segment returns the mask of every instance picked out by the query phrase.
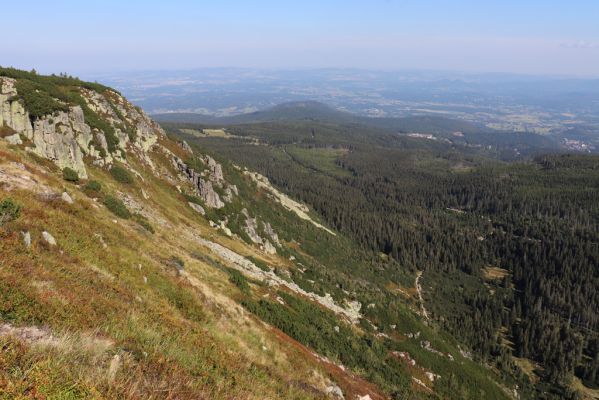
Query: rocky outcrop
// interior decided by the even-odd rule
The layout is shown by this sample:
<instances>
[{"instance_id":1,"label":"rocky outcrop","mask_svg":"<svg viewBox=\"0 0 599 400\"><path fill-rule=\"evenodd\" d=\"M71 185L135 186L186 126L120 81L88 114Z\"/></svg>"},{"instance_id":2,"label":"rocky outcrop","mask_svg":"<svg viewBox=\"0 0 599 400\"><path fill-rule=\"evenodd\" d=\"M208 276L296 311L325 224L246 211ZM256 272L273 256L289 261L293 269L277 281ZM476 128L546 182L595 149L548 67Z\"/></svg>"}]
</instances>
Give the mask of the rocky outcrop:
<instances>
[{"instance_id":1,"label":"rocky outcrop","mask_svg":"<svg viewBox=\"0 0 599 400\"><path fill-rule=\"evenodd\" d=\"M244 231L252 241L256 244L260 246L260 248L268 254L276 254L276 248L268 239L262 238L258 232L258 222L257 218L251 218L246 208L242 209L242 214L246 217L245 221L245 225L243 228ZM264 232L274 241L277 246L281 246L277 235L274 231L269 223L263 222Z\"/></svg>"},{"instance_id":2,"label":"rocky outcrop","mask_svg":"<svg viewBox=\"0 0 599 400\"><path fill-rule=\"evenodd\" d=\"M211 157L205 154L204 158L204 162L207 164L209 172L209 179L216 184L222 184L224 178L222 170L222 166L218 163Z\"/></svg>"},{"instance_id":3,"label":"rocky outcrop","mask_svg":"<svg viewBox=\"0 0 599 400\"><path fill-rule=\"evenodd\" d=\"M13 99L17 94L15 87L16 80L8 78L0 78L0 126L8 126L18 133L23 134L28 137L32 136L33 130L28 113L24 108L21 103Z\"/></svg>"},{"instance_id":4,"label":"rocky outcrop","mask_svg":"<svg viewBox=\"0 0 599 400\"><path fill-rule=\"evenodd\" d=\"M225 205L221 200L217 192L215 192L211 182L202 178L198 178L195 183L198 190L199 195L205 202L208 207L220 209Z\"/></svg>"},{"instance_id":5,"label":"rocky outcrop","mask_svg":"<svg viewBox=\"0 0 599 400\"><path fill-rule=\"evenodd\" d=\"M147 153L157 141L160 136L164 136L165 134L161 127L147 116L140 108L134 106L130 103L121 95L113 91L109 91L103 94L84 88L82 94L88 106L91 109L110 123L113 127L118 138L118 147L124 150L129 143L142 152ZM123 131L125 128L128 132Z\"/></svg>"},{"instance_id":6,"label":"rocky outcrop","mask_svg":"<svg viewBox=\"0 0 599 400\"><path fill-rule=\"evenodd\" d=\"M160 136L164 134L163 130L142 111L132 105L116 92L108 91L102 94L82 87L80 93L89 108L114 129L116 150L111 154L106 137L107 132L92 128L86 123L83 109L78 105L71 105L67 111L61 111L32 120L29 114L17 98L16 79L0 77L0 126L7 126L17 133L5 139L12 144L22 144L21 135L33 143L28 149L41 157L51 160L61 169L68 167L76 171L81 178L87 178L87 171L83 160L85 156L89 156L95 164L102 166L112 164L115 158L125 162L122 156L129 143L139 156L151 164L147 153L157 141Z\"/></svg>"},{"instance_id":7,"label":"rocky outcrop","mask_svg":"<svg viewBox=\"0 0 599 400\"><path fill-rule=\"evenodd\" d=\"M246 217L245 224L243 228L244 231L252 241L256 244L262 244L263 242L262 238L259 235L257 231L258 227L257 220L254 218L250 218L247 209L244 208L242 211L243 215Z\"/></svg>"},{"instance_id":8,"label":"rocky outcrop","mask_svg":"<svg viewBox=\"0 0 599 400\"><path fill-rule=\"evenodd\" d=\"M96 149L89 145L92 139L91 128L84 121L83 112L80 106L70 108L69 112L59 112L52 116L46 116L35 121L33 125L33 134L28 139L32 140L34 145L31 149L35 154L52 161L61 169L68 167L76 171L81 178L87 178L87 174L83 158L84 154L95 154Z\"/></svg>"},{"instance_id":9,"label":"rocky outcrop","mask_svg":"<svg viewBox=\"0 0 599 400\"><path fill-rule=\"evenodd\" d=\"M275 245L280 247L281 245L278 235L274 230L272 227L269 222L263 222L264 231L266 235L268 235Z\"/></svg>"},{"instance_id":10,"label":"rocky outcrop","mask_svg":"<svg viewBox=\"0 0 599 400\"><path fill-rule=\"evenodd\" d=\"M187 141L183 140L184 141L179 142L179 144L181 147L183 149L193 155L193 151L189 144L188 145Z\"/></svg>"},{"instance_id":11,"label":"rocky outcrop","mask_svg":"<svg viewBox=\"0 0 599 400\"><path fill-rule=\"evenodd\" d=\"M213 189L212 181L204 178L204 174L195 170L190 167L177 156L173 155L173 164L178 171L182 173L185 177L192 185L194 189L201 199L203 200L207 207L218 209L224 207L224 203L220 198L219 194ZM218 168L217 171L220 171L220 180L223 180L222 173L222 169ZM211 171L210 178L214 175Z\"/></svg>"}]
</instances>

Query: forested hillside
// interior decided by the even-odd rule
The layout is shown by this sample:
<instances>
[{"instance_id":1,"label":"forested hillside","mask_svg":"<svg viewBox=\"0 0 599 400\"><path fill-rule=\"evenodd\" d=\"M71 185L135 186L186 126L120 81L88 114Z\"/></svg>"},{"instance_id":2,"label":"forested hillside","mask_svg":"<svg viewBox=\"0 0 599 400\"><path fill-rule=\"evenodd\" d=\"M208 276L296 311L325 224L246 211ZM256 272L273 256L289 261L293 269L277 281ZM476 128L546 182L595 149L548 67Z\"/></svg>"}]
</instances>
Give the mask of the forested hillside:
<instances>
[{"instance_id":1,"label":"forested hillside","mask_svg":"<svg viewBox=\"0 0 599 400\"><path fill-rule=\"evenodd\" d=\"M313 207L324 220L365 248L380 252L396 261L397 269L422 272L423 297L435 324L456 337L480 359L507 373L517 372L535 384L538 397L574 397L573 385L580 380L589 388L599 387L599 293L599 169L599 157L576 155L547 155L512 163L501 162L469 147L394 136L360 128L291 122L227 126L228 137L201 136L201 126L168 126L169 132L268 176L274 184Z\"/></svg>"}]
</instances>

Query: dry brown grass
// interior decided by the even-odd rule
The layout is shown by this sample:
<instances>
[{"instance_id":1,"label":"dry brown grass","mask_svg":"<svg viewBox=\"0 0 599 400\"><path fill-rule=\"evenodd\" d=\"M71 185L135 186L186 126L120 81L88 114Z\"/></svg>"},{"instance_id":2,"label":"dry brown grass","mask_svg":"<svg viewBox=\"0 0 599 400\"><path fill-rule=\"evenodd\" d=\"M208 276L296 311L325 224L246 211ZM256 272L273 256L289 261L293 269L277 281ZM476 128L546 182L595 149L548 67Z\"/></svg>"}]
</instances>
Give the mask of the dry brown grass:
<instances>
[{"instance_id":1,"label":"dry brown grass","mask_svg":"<svg viewBox=\"0 0 599 400\"><path fill-rule=\"evenodd\" d=\"M502 279L509 274L508 270L497 267L493 267L489 266L489 267L484 268L484 275L485 279L490 280L498 280Z\"/></svg>"},{"instance_id":2,"label":"dry brown grass","mask_svg":"<svg viewBox=\"0 0 599 400\"><path fill-rule=\"evenodd\" d=\"M225 273L188 255L201 250L196 245L181 240L184 231L191 229L203 233L212 232L205 222L185 208L172 207L180 201L172 187L143 170L146 190L151 196L146 203L168 223L152 236L139 229L134 222L117 219L104 208L83 194L78 186L61 180L60 175L29 168L37 162L24 153L16 157L0 143L0 155L12 155L0 160L0 164L14 161L25 163L39 185L44 185L59 193L65 188L75 197L75 204L70 205L54 198L45 198L32 194L29 187L14 187L9 195L23 207L22 217L0 229L0 316L16 327L45 327L60 341L61 345L42 348L12 335L1 338L2 346L8 350L0 354L0 365L35 372L16 376L0 373L0 392L9 393L7 398L47 396L106 398L180 399L217 398L296 399L313 397L313 393L295 385L287 386L287 380L301 381L311 388L311 372L319 366L286 355L285 347L259 323L239 317L243 311L233 299L237 292ZM140 188L120 188L104 171L89 167L90 177L101 182L104 191L123 190L136 199L141 199ZM84 342L85 332L94 332L114 344L109 348L91 350ZM164 262L173 254L185 259L187 278L177 273ZM50 232L58 241L58 246L48 246L41 238L42 229ZM29 231L32 237L32 248L26 249L20 231ZM239 251L256 254L251 247L236 242ZM226 238L215 238L233 246ZM193 286L193 278L202 284ZM106 249L96 234L102 237ZM120 360L117 368L115 356Z\"/></svg>"}]
</instances>

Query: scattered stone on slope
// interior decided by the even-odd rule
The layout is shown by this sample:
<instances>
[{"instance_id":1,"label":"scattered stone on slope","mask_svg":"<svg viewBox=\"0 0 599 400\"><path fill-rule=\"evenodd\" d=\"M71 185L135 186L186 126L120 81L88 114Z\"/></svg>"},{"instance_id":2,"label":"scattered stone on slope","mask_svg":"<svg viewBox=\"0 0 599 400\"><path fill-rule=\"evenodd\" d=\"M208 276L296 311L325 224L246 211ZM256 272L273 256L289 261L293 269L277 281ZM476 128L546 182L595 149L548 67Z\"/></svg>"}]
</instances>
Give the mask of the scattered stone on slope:
<instances>
[{"instance_id":1,"label":"scattered stone on slope","mask_svg":"<svg viewBox=\"0 0 599 400\"><path fill-rule=\"evenodd\" d=\"M33 343L45 345L55 346L59 344L59 341L49 330L33 326L27 327L16 327L8 323L0 324L0 337L12 336L29 343Z\"/></svg>"},{"instance_id":2,"label":"scattered stone on slope","mask_svg":"<svg viewBox=\"0 0 599 400\"><path fill-rule=\"evenodd\" d=\"M31 244L31 236L29 232L28 231L25 231L21 232L23 239L24 245L28 248L30 248Z\"/></svg>"},{"instance_id":3,"label":"scattered stone on slope","mask_svg":"<svg viewBox=\"0 0 599 400\"><path fill-rule=\"evenodd\" d=\"M227 226L227 221L222 221L221 219L219 227L227 236L232 237L233 233L232 232Z\"/></svg>"},{"instance_id":4,"label":"scattered stone on slope","mask_svg":"<svg viewBox=\"0 0 599 400\"><path fill-rule=\"evenodd\" d=\"M55 239L51 234L46 231L43 231L42 234L43 239L51 246L56 246L57 244L56 240Z\"/></svg>"},{"instance_id":5,"label":"scattered stone on slope","mask_svg":"<svg viewBox=\"0 0 599 400\"><path fill-rule=\"evenodd\" d=\"M192 202L188 202L188 205L195 211L201 214L201 215L205 215L206 213L204 209L201 205Z\"/></svg>"},{"instance_id":6,"label":"scattered stone on slope","mask_svg":"<svg viewBox=\"0 0 599 400\"><path fill-rule=\"evenodd\" d=\"M312 292L308 292L298 286L295 282L286 280L276 275L272 270L268 271L264 271L249 260L235 252L217 243L207 240L192 232L189 232L192 238L200 244L208 248L223 260L229 263L231 267L235 268L246 275L250 278L265 282L270 285L277 285L286 287L292 291L307 297L335 313L344 317L352 323L357 323L361 317L360 311L361 307L361 303L357 301L346 301L346 307L345 308L337 304L330 294L326 293L324 297Z\"/></svg>"},{"instance_id":7,"label":"scattered stone on slope","mask_svg":"<svg viewBox=\"0 0 599 400\"><path fill-rule=\"evenodd\" d=\"M268 179L264 176L255 172L251 172L246 169L242 172L251 178L256 183L258 187L264 189L270 193L275 200L288 210L294 212L298 217L311 223L315 226L325 231L334 236L337 234L315 221L308 215L309 210L307 206L294 200L271 185ZM235 167L240 170L242 168Z\"/></svg>"},{"instance_id":8,"label":"scattered stone on slope","mask_svg":"<svg viewBox=\"0 0 599 400\"><path fill-rule=\"evenodd\" d=\"M98 234L99 233L94 233L94 237L98 238L99 242L100 242L104 249L108 248L108 247L103 238L102 235Z\"/></svg>"},{"instance_id":9,"label":"scattered stone on slope","mask_svg":"<svg viewBox=\"0 0 599 400\"><path fill-rule=\"evenodd\" d=\"M70 195L66 192L63 192L61 196L61 199L65 202L69 204L73 204L74 202Z\"/></svg>"},{"instance_id":10,"label":"scattered stone on slope","mask_svg":"<svg viewBox=\"0 0 599 400\"><path fill-rule=\"evenodd\" d=\"M18 327L8 323L0 323L0 337L14 337L20 340L33 345L56 347L71 350L76 349L80 351L91 352L99 354L104 353L114 346L114 342L110 339L98 337L89 333L85 333L62 335L52 333L49 329L35 326L26 326Z\"/></svg>"},{"instance_id":11,"label":"scattered stone on slope","mask_svg":"<svg viewBox=\"0 0 599 400\"><path fill-rule=\"evenodd\" d=\"M331 385L326 388L326 394L336 399L345 399L345 398L341 389L336 385Z\"/></svg>"},{"instance_id":12,"label":"scattered stone on slope","mask_svg":"<svg viewBox=\"0 0 599 400\"><path fill-rule=\"evenodd\" d=\"M39 181L37 177L25 169L22 163L10 162L4 164L0 164L0 187L5 191L10 191L14 189L22 189L31 191L40 195L53 195L54 193L51 188Z\"/></svg>"},{"instance_id":13,"label":"scattered stone on slope","mask_svg":"<svg viewBox=\"0 0 599 400\"><path fill-rule=\"evenodd\" d=\"M117 373L120 368L121 364L121 357L119 354L115 354L111 360L108 370L108 379L111 383L115 380L116 376Z\"/></svg>"}]
</instances>

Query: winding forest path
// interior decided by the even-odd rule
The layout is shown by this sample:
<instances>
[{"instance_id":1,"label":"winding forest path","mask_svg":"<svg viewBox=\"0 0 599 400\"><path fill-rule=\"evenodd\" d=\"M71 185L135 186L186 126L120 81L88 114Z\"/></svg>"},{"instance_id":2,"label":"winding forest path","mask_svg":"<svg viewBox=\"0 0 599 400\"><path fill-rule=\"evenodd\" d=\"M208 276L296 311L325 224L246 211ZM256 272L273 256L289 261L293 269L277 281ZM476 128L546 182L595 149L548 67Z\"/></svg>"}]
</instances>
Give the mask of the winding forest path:
<instances>
[{"instance_id":1,"label":"winding forest path","mask_svg":"<svg viewBox=\"0 0 599 400\"><path fill-rule=\"evenodd\" d=\"M415 288L416 288L420 304L422 313L422 314L427 322L429 319L428 313L426 309L424 304L424 300L422 294L422 288L420 283L420 279L423 273L422 271L418 271L416 275L415 284Z\"/></svg>"}]
</instances>

